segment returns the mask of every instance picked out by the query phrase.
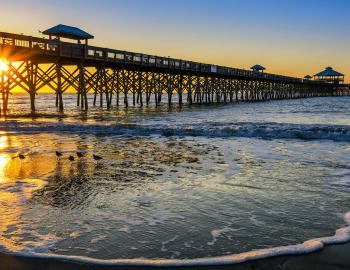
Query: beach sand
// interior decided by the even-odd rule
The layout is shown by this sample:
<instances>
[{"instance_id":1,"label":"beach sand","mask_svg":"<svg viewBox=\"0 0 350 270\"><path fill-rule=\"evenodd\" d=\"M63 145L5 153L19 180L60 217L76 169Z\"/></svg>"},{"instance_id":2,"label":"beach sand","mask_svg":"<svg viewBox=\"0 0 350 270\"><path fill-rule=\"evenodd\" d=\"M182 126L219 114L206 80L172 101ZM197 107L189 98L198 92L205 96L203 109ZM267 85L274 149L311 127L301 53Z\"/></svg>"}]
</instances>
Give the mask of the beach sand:
<instances>
[{"instance_id":1,"label":"beach sand","mask_svg":"<svg viewBox=\"0 0 350 270\"><path fill-rule=\"evenodd\" d=\"M293 270L339 270L350 269L350 243L343 245L335 245L326 247L321 251L305 255L276 257L267 259L258 260L236 265L232 265L203 267L166 267L162 268L156 267L118 267L91 265L67 262L62 260L52 259L37 259L21 257L16 257L4 254L0 254L0 270L58 270L62 269L77 270L94 270L117 269L148 269L146 270L155 269L198 269L215 270L219 269L230 270Z\"/></svg>"}]
</instances>

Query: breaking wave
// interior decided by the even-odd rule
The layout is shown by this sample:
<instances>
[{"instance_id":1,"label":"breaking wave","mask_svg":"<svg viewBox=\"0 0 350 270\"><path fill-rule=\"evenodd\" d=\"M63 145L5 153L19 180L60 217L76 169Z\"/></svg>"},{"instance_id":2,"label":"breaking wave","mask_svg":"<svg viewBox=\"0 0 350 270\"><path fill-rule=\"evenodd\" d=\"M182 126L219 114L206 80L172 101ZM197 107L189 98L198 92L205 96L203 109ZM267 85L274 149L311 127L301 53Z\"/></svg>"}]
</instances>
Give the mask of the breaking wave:
<instances>
[{"instance_id":1,"label":"breaking wave","mask_svg":"<svg viewBox=\"0 0 350 270\"><path fill-rule=\"evenodd\" d=\"M56 133L73 134L89 134L97 136L152 136L156 135L169 137L174 136L195 136L215 138L242 137L268 139L291 139L314 140L350 141L350 125L295 124L266 122L242 122L226 123L216 122L198 123L189 125L175 124L141 124L137 123L121 124L110 124L106 125L100 124L84 124L62 123L27 122L13 121L9 121L0 123L0 129L9 133L16 134Z\"/></svg>"},{"instance_id":2,"label":"breaking wave","mask_svg":"<svg viewBox=\"0 0 350 270\"><path fill-rule=\"evenodd\" d=\"M149 259L112 259L108 260L79 256L71 256L43 253L32 253L24 251L14 251L6 248L2 248L4 252L12 255L28 257L40 259L51 259L62 260L66 262L90 264L103 266L126 267L177 267L204 266L227 265L237 264L260 259L263 259L280 256L295 255L307 254L321 250L327 245L342 244L346 243L350 241L350 212L349 212L343 216L348 226L337 230L334 236L325 237L312 239L300 244L263 249L230 255L208 258L186 259L159 259L155 260Z\"/></svg>"}]
</instances>

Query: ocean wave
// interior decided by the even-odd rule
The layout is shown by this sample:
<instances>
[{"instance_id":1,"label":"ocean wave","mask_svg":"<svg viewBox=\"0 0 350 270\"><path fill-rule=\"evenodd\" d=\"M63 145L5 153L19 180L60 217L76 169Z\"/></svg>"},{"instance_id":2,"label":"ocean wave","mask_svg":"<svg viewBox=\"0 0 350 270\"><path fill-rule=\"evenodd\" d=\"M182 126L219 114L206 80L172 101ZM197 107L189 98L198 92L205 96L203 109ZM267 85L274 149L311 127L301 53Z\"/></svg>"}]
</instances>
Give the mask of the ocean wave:
<instances>
[{"instance_id":1,"label":"ocean wave","mask_svg":"<svg viewBox=\"0 0 350 270\"><path fill-rule=\"evenodd\" d=\"M230 255L207 258L187 259L159 259L155 260L149 259L112 259L106 260L80 256L72 256L43 253L32 253L25 251L16 251L3 247L2 250L6 253L15 256L27 257L39 259L54 259L74 263L81 263L93 265L117 267L182 267L207 266L232 265L260 259L264 259L273 257L282 256L307 254L322 250L326 245L343 244L350 241L350 211L344 215L344 219L348 226L337 230L334 236L324 237L312 239L300 244L263 249Z\"/></svg>"},{"instance_id":2,"label":"ocean wave","mask_svg":"<svg viewBox=\"0 0 350 270\"><path fill-rule=\"evenodd\" d=\"M291 139L314 140L350 141L350 125L334 125L296 124L265 122L234 122L230 123L215 122L197 123L189 125L183 124L166 124L162 123L148 124L137 123L119 124L85 124L56 122L52 123L42 122L30 122L9 121L0 123L0 130L13 134L59 133L68 134L89 134L97 136L150 136L155 135L169 137L173 136L212 137L224 138L231 137L242 137L268 139Z\"/></svg>"}]
</instances>

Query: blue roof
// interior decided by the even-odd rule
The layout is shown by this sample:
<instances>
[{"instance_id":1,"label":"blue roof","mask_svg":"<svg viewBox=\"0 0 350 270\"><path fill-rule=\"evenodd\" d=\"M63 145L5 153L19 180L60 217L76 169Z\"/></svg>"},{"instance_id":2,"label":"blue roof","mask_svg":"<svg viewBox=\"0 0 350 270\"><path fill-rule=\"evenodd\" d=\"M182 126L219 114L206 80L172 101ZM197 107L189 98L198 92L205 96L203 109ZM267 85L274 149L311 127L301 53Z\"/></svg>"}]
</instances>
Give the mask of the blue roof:
<instances>
[{"instance_id":1,"label":"blue roof","mask_svg":"<svg viewBox=\"0 0 350 270\"><path fill-rule=\"evenodd\" d=\"M257 64L257 65L252 66L251 69L254 70L265 70L266 68L262 66Z\"/></svg>"},{"instance_id":2,"label":"blue roof","mask_svg":"<svg viewBox=\"0 0 350 270\"><path fill-rule=\"evenodd\" d=\"M61 24L58 25L41 32L46 35L56 36L66 38L79 40L84 39L92 39L95 37L90 34L78 28Z\"/></svg>"},{"instance_id":3,"label":"blue roof","mask_svg":"<svg viewBox=\"0 0 350 270\"><path fill-rule=\"evenodd\" d=\"M328 67L323 71L321 72L316 74L315 76L336 76L336 77L340 76L344 76L345 75L334 70L333 69L332 67Z\"/></svg>"}]
</instances>

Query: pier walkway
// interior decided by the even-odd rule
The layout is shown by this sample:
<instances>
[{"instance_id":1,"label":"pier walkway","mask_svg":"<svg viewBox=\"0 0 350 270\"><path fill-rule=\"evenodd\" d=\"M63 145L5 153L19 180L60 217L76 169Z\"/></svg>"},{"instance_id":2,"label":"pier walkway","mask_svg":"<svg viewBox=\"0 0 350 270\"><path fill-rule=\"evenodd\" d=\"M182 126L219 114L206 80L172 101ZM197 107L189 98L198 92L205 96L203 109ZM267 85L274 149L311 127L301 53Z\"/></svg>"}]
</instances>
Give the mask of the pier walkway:
<instances>
[{"instance_id":1,"label":"pier walkway","mask_svg":"<svg viewBox=\"0 0 350 270\"><path fill-rule=\"evenodd\" d=\"M170 106L173 102L173 95L178 95L176 100L180 105L185 102L194 103L231 102L310 97L321 96L350 95L350 85L303 79L261 72L221 66L177 59L97 47L79 43L64 42L58 39L48 39L16 34L0 32L0 57L6 59L7 69L1 71L0 89L2 104L2 113L7 111L9 95L14 88L21 88L29 94L31 102L30 107L33 113L35 109L35 97L42 88L49 88L56 93L56 105L61 112L64 108L62 95L69 89L74 89L77 94L77 105L86 111L90 105L87 96L89 92L94 94L93 105L110 108L122 104L126 106L139 104L141 106L149 104L152 98L157 106L165 98Z\"/></svg>"}]
</instances>

